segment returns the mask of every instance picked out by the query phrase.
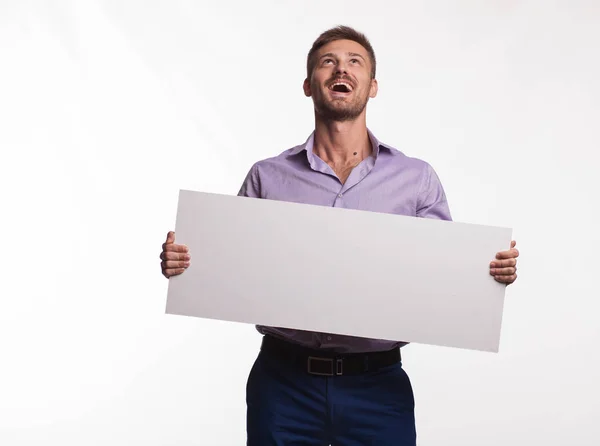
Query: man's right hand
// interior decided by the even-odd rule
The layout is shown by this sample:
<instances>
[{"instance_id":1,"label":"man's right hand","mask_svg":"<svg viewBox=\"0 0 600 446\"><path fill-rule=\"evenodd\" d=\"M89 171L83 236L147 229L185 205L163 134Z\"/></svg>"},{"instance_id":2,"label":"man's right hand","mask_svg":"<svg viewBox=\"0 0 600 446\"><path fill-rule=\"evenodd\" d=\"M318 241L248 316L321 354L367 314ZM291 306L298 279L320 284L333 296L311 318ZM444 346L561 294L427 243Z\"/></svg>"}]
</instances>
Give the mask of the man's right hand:
<instances>
[{"instance_id":1,"label":"man's right hand","mask_svg":"<svg viewBox=\"0 0 600 446\"><path fill-rule=\"evenodd\" d=\"M189 267L191 258L188 247L184 245L179 245L175 244L175 233L171 230L167 235L166 241L162 246L162 251L160 255L162 274L167 278L181 274Z\"/></svg>"}]
</instances>

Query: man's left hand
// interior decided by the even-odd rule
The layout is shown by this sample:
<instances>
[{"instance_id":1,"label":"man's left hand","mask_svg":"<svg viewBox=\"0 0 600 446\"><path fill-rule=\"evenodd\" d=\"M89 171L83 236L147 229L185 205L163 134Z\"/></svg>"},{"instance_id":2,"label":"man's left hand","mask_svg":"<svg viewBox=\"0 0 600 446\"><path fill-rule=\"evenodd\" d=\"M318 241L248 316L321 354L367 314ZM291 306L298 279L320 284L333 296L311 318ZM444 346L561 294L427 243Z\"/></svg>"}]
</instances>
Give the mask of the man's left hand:
<instances>
[{"instance_id":1,"label":"man's left hand","mask_svg":"<svg viewBox=\"0 0 600 446\"><path fill-rule=\"evenodd\" d=\"M495 260L490 263L490 273L496 281L509 285L513 283L517 278L517 257L519 256L519 252L515 247L517 242L513 240L511 243L511 248L510 250L498 252Z\"/></svg>"}]
</instances>

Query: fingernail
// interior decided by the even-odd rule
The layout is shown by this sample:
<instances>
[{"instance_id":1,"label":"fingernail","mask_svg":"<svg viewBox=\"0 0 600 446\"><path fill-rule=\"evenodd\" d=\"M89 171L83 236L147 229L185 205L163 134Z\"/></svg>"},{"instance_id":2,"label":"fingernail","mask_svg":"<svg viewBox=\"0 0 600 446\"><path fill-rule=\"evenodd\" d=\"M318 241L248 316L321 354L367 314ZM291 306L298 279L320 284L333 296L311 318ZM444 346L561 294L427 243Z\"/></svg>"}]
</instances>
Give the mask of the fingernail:
<instances>
[{"instance_id":1,"label":"fingernail","mask_svg":"<svg viewBox=\"0 0 600 446\"><path fill-rule=\"evenodd\" d=\"M493 261L490 265L491 268L494 268L496 265Z\"/></svg>"},{"instance_id":2,"label":"fingernail","mask_svg":"<svg viewBox=\"0 0 600 446\"><path fill-rule=\"evenodd\" d=\"M190 262L185 262L184 265L187 269L188 266L189 268Z\"/></svg>"}]
</instances>

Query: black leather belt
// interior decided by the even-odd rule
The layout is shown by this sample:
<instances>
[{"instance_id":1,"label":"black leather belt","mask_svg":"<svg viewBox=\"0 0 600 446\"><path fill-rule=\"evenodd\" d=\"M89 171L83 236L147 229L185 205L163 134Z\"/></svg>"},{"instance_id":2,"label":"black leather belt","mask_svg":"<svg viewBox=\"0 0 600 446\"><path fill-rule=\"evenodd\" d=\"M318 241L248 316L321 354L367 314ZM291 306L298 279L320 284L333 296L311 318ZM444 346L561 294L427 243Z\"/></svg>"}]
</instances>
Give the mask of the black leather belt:
<instances>
[{"instance_id":1,"label":"black leather belt","mask_svg":"<svg viewBox=\"0 0 600 446\"><path fill-rule=\"evenodd\" d=\"M300 368L313 375L330 376L355 375L375 371L397 363L401 361L400 347L387 351L363 353L351 353L339 354L331 351L311 349L282 340L270 335L264 335L262 343L261 351L280 361L285 361Z\"/></svg>"}]
</instances>

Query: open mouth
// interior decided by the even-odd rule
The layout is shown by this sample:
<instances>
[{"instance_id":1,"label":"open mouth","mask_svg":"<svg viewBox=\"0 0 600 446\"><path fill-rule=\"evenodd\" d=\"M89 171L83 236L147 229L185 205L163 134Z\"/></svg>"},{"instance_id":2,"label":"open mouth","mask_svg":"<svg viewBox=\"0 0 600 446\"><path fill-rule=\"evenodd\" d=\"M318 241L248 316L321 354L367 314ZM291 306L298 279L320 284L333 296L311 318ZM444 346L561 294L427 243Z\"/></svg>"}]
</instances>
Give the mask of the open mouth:
<instances>
[{"instance_id":1,"label":"open mouth","mask_svg":"<svg viewBox=\"0 0 600 446\"><path fill-rule=\"evenodd\" d=\"M338 93L348 93L352 92L353 88L352 87L348 82L342 81L339 81L332 83L329 87L330 90Z\"/></svg>"}]
</instances>

